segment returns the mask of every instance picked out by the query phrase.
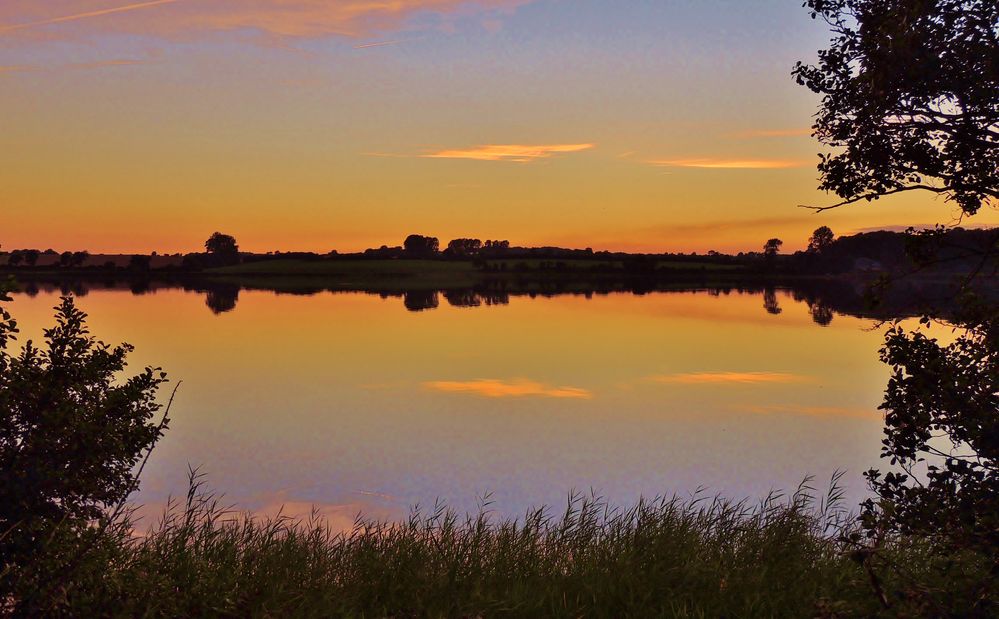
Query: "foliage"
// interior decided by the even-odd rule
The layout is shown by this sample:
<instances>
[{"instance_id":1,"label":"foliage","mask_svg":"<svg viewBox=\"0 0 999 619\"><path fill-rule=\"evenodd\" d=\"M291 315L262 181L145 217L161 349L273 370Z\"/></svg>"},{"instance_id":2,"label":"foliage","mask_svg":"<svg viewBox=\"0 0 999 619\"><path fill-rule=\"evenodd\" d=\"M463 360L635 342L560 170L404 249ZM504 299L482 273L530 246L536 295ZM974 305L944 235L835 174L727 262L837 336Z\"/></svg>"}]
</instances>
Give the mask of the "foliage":
<instances>
[{"instance_id":1,"label":"foliage","mask_svg":"<svg viewBox=\"0 0 999 619\"><path fill-rule=\"evenodd\" d=\"M763 251L764 255L769 258L772 258L778 255L783 244L783 241L777 238L771 238L765 243Z\"/></svg>"},{"instance_id":2,"label":"foliage","mask_svg":"<svg viewBox=\"0 0 999 619\"><path fill-rule=\"evenodd\" d=\"M220 256L229 257L238 256L239 248L237 243L235 237L215 231L205 243L205 248L208 253Z\"/></svg>"},{"instance_id":3,"label":"foliage","mask_svg":"<svg viewBox=\"0 0 999 619\"><path fill-rule=\"evenodd\" d=\"M482 246L482 241L478 239L460 238L452 240L448 243L447 250L451 255L460 256L465 256L474 255L478 253Z\"/></svg>"},{"instance_id":4,"label":"foliage","mask_svg":"<svg viewBox=\"0 0 999 619\"><path fill-rule=\"evenodd\" d=\"M827 226L821 226L814 231L809 240L807 252L815 254L822 252L832 245L835 237L833 231Z\"/></svg>"},{"instance_id":5,"label":"foliage","mask_svg":"<svg viewBox=\"0 0 999 619\"><path fill-rule=\"evenodd\" d=\"M823 97L814 128L815 136L837 152L823 155L819 167L822 189L833 191L844 200L838 205L914 190L925 190L946 196L970 216L999 197L999 3L993 0L807 0L804 5L830 25L834 36L829 48L820 52L817 66L798 63L793 71L797 81Z\"/></svg>"},{"instance_id":6,"label":"foliage","mask_svg":"<svg viewBox=\"0 0 999 619\"><path fill-rule=\"evenodd\" d=\"M980 599L978 611L999 611L992 601L999 575L999 309L973 299L965 302L958 320L961 330L952 343L943 344L921 331L909 332L897 326L888 331L881 358L893 369L882 408L886 414L882 456L900 469L883 474L875 469L865 474L878 500L867 500L863 506L863 523L868 537L875 542L888 533L928 539L935 551L950 557L962 552L977 554L991 569L991 575L970 585ZM925 317L922 324L930 325L930 317Z\"/></svg>"},{"instance_id":7,"label":"foliage","mask_svg":"<svg viewBox=\"0 0 999 619\"><path fill-rule=\"evenodd\" d=\"M405 240L403 246L407 254L426 256L436 254L439 249L439 241L436 237L424 236L416 234L411 234Z\"/></svg>"},{"instance_id":8,"label":"foliage","mask_svg":"<svg viewBox=\"0 0 999 619\"><path fill-rule=\"evenodd\" d=\"M18 356L7 351L18 330L8 311L0 306L0 532L0 600L14 583L40 575L41 557L71 556L74 552L55 552L46 547L53 539L74 540L78 544L89 536L91 523L105 516L107 509L120 504L136 487L135 467L142 453L152 447L162 434L166 418L158 426L150 420L160 407L155 400L156 391L166 378L158 369L148 368L125 380L118 380L132 347L123 345L112 348L91 338L85 324L86 315L76 308L72 298L64 297L56 310L56 326L45 331L46 346L41 350L28 341ZM48 561L43 569L50 574L61 567Z\"/></svg>"}]
</instances>

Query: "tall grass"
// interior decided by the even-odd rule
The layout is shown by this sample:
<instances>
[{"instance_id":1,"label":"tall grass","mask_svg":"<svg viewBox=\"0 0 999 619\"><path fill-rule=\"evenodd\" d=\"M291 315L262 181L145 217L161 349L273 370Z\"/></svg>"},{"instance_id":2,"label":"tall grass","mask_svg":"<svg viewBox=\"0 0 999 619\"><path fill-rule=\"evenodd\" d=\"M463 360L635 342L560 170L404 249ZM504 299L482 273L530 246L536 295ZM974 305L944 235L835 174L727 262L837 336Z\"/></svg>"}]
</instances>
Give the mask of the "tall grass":
<instances>
[{"instance_id":1,"label":"tall grass","mask_svg":"<svg viewBox=\"0 0 999 619\"><path fill-rule=\"evenodd\" d=\"M106 539L92 550L85 566L43 600L54 615L59 609L76 616L176 617L180 616L545 617L619 616L745 617L874 616L883 610L865 571L838 536L850 522L840 507L836 487L820 501L806 484L791 496L772 495L756 505L697 495L692 499L661 498L618 511L596 496L572 495L561 514L539 509L514 520L492 518L486 508L477 516L460 517L440 504L429 511L415 510L405 523L357 520L351 531L334 530L318 516L300 520L283 517L260 519L228 510L194 478L186 499L170 504L162 518L140 536L125 519L107 530ZM926 558L917 545L898 545L886 551L916 568ZM882 586L896 587L888 573Z\"/></svg>"}]
</instances>

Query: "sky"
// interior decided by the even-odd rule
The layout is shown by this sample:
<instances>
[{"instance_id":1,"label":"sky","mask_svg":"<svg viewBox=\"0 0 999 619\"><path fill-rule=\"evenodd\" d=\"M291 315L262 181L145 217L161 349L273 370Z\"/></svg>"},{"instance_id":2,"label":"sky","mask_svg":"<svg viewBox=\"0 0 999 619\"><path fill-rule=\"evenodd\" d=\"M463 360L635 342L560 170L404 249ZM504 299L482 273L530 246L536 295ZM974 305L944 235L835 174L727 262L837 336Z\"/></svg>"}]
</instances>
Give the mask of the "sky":
<instances>
[{"instance_id":1,"label":"sky","mask_svg":"<svg viewBox=\"0 0 999 619\"><path fill-rule=\"evenodd\" d=\"M803 248L812 229L827 224L839 235L871 229L955 223L958 210L936 197L910 194L815 214L797 205L826 205L839 200L816 189L819 145L808 133L819 100L789 77L796 60L812 61L830 35L793 0L98 0L4 0L0 5L0 243L4 249L34 247L105 252L195 252L215 229L235 235L244 251L349 251L401 243L407 234L507 239L514 245L546 245L632 251L756 251L770 237L783 238L785 251ZM965 224L999 225L999 212L990 208Z\"/></svg>"}]
</instances>

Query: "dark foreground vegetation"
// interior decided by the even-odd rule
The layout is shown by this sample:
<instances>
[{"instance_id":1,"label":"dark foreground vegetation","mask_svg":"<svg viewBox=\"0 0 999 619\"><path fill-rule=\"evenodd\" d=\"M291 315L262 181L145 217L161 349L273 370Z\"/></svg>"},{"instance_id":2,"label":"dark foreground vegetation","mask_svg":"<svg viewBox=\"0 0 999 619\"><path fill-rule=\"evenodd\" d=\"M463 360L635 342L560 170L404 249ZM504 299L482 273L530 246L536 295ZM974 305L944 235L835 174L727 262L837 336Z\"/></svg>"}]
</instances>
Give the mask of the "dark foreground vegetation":
<instances>
[{"instance_id":1,"label":"dark foreground vegetation","mask_svg":"<svg viewBox=\"0 0 999 619\"><path fill-rule=\"evenodd\" d=\"M594 498L571 496L567 510L556 515L540 510L516 521L498 521L485 514L464 518L438 507L398 524L358 521L351 531L332 530L320 520L254 519L229 512L194 482L189 495L139 537L125 518L107 527L70 573L59 560L75 542L56 536L47 542L61 551L45 551L32 571L19 573L12 593L19 612L84 616L172 617L191 616L547 617L634 616L695 617L762 617L985 616L977 588L988 576L988 565L974 552L942 557L917 539L887 539L872 562L846 538L852 526L833 496L816 500L806 486L790 497L774 496L758 504L732 503L706 497L661 499L618 510ZM879 595L892 606L886 611Z\"/></svg>"}]
</instances>

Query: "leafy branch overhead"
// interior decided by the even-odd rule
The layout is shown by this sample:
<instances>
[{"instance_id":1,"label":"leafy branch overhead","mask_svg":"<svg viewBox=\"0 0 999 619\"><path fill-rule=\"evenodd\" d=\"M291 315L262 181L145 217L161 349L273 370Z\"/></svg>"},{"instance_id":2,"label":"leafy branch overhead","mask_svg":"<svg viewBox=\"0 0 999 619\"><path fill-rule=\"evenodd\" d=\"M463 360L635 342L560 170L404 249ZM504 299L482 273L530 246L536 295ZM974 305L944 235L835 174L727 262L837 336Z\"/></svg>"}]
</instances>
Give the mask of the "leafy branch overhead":
<instances>
[{"instance_id":1,"label":"leafy branch overhead","mask_svg":"<svg viewBox=\"0 0 999 619\"><path fill-rule=\"evenodd\" d=\"M834 151L820 156L821 189L834 192L843 200L827 207L807 207L822 210L910 191L930 191L956 203L964 214L971 215L999 200L999 3L994 0L806 0L813 18L822 18L833 30L830 48L820 51L817 65L796 64L793 74L797 81L823 97L813 129L816 137Z\"/></svg>"}]
</instances>

